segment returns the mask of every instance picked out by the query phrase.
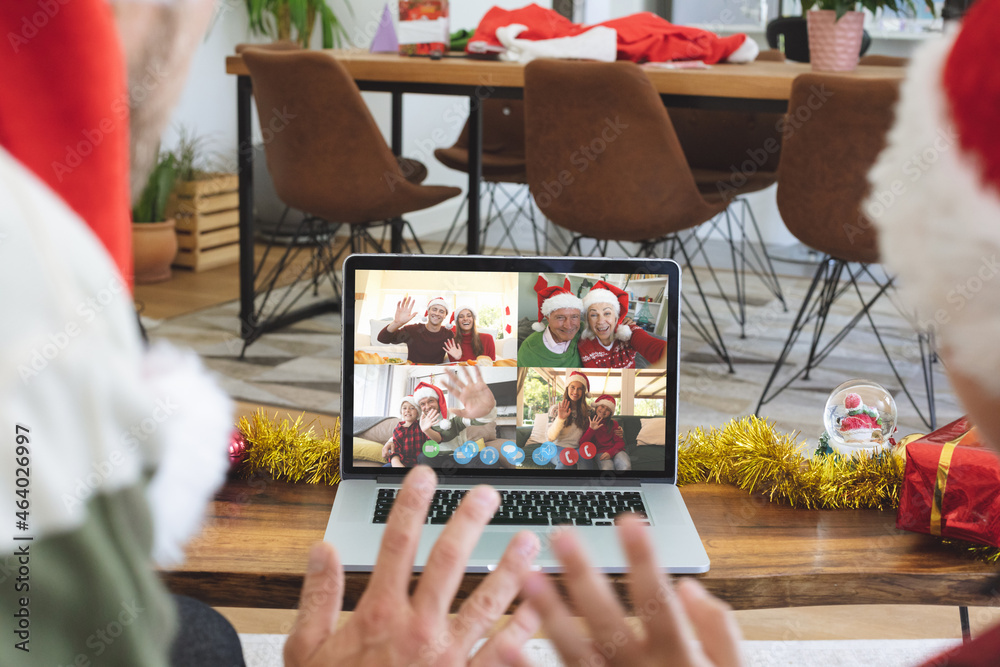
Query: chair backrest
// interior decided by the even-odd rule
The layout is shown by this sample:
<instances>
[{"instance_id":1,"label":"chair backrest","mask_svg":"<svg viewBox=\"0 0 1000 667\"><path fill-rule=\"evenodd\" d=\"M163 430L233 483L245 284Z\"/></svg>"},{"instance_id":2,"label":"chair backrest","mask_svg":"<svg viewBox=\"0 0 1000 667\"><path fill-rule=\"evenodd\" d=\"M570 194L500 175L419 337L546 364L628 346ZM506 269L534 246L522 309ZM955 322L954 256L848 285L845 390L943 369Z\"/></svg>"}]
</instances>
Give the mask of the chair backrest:
<instances>
[{"instance_id":1,"label":"chair backrest","mask_svg":"<svg viewBox=\"0 0 1000 667\"><path fill-rule=\"evenodd\" d=\"M781 158L779 166L777 200L779 211L788 230L804 244L839 259L871 263L879 260L875 229L859 206L870 190L866 175L886 143L886 135L892 124L899 86L899 79L863 79L829 74L802 74L794 80L785 126Z\"/></svg>"},{"instance_id":2,"label":"chair backrest","mask_svg":"<svg viewBox=\"0 0 1000 667\"><path fill-rule=\"evenodd\" d=\"M909 58L883 55L877 54L871 54L860 57L859 66L881 66L904 67L908 66L910 61Z\"/></svg>"},{"instance_id":3,"label":"chair backrest","mask_svg":"<svg viewBox=\"0 0 1000 667\"><path fill-rule=\"evenodd\" d=\"M348 71L329 54L305 50L271 51L249 48L241 55L250 72L263 135L266 160L279 198L287 205L325 217L334 222L365 222L380 219L380 212L394 190L409 186Z\"/></svg>"},{"instance_id":4,"label":"chair backrest","mask_svg":"<svg viewBox=\"0 0 1000 667\"><path fill-rule=\"evenodd\" d=\"M733 168L739 171L746 171L748 159L754 172L772 173L776 171L780 156L781 131L783 114L740 111L669 108L669 114L690 166L694 168L729 171ZM785 58L781 51L769 50L759 54L757 61L783 62Z\"/></svg>"},{"instance_id":5,"label":"chair backrest","mask_svg":"<svg viewBox=\"0 0 1000 667\"><path fill-rule=\"evenodd\" d=\"M652 239L702 223L719 211L701 198L664 105L645 74L636 64L628 62L598 63L538 59L528 64L525 70L525 121L527 174L529 187L539 208L555 223L590 238L632 241Z\"/></svg>"},{"instance_id":6,"label":"chair backrest","mask_svg":"<svg viewBox=\"0 0 1000 667\"><path fill-rule=\"evenodd\" d=\"M810 53L808 39L807 21L804 16L796 17L780 17L773 20L766 26L766 38L770 49L779 49L782 36L784 43L783 47L785 57L789 60L800 62L810 62ZM865 29L862 36L862 42L859 55L864 55L871 46L871 36Z\"/></svg>"}]
</instances>

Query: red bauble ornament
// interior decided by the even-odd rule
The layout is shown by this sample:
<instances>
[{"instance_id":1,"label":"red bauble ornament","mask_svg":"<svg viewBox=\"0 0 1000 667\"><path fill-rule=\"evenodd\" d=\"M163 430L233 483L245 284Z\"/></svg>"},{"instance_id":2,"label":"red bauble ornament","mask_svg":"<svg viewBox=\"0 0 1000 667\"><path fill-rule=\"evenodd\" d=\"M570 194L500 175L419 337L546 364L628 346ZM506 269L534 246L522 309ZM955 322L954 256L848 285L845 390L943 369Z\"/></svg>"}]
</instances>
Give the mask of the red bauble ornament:
<instances>
[{"instance_id":1,"label":"red bauble ornament","mask_svg":"<svg viewBox=\"0 0 1000 667\"><path fill-rule=\"evenodd\" d=\"M231 435L229 447L230 470L235 469L243 460L246 454L247 442L244 436L238 429L234 429Z\"/></svg>"}]
</instances>

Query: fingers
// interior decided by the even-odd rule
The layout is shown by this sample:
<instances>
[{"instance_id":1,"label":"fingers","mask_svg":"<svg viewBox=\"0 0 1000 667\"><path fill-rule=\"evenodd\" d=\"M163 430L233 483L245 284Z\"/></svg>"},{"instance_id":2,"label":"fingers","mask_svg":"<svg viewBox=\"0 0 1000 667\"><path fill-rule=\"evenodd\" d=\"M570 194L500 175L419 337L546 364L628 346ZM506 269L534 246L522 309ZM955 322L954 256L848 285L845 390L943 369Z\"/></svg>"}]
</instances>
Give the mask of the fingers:
<instances>
[{"instance_id":1,"label":"fingers","mask_svg":"<svg viewBox=\"0 0 1000 667\"><path fill-rule=\"evenodd\" d=\"M583 665L592 664L591 659L598 657L591 641L581 631L549 579L541 573L531 573L525 583L523 591L528 600L527 604L534 608L541 617L546 634L555 646L566 665Z\"/></svg>"},{"instance_id":2,"label":"fingers","mask_svg":"<svg viewBox=\"0 0 1000 667\"><path fill-rule=\"evenodd\" d=\"M594 640L600 645L620 643L621 637L631 637L631 631L625 620L625 611L607 578L591 566L575 533L569 529L555 532L552 538L552 549L565 568L564 581L577 612L585 618ZM625 657L635 652L635 641L628 641L620 652L625 665L634 663Z\"/></svg>"},{"instance_id":3,"label":"fingers","mask_svg":"<svg viewBox=\"0 0 1000 667\"><path fill-rule=\"evenodd\" d=\"M630 565L629 585L635 609L647 628L646 635L651 645L661 651L671 651L680 658L688 656L693 641L688 628L683 621L684 611L667 576L659 572L652 545L644 528L635 517L623 517L619 524L619 533L622 546Z\"/></svg>"},{"instance_id":4,"label":"fingers","mask_svg":"<svg viewBox=\"0 0 1000 667\"><path fill-rule=\"evenodd\" d=\"M684 579L677 586L678 595L701 643L702 649L711 662L718 667L737 666L741 664L741 653L739 647L741 633L729 605L709 594L696 579Z\"/></svg>"},{"instance_id":5,"label":"fingers","mask_svg":"<svg viewBox=\"0 0 1000 667\"><path fill-rule=\"evenodd\" d=\"M329 543L321 542L311 547L307 569L303 584L299 608L294 627L290 633L284 647L285 664L292 666L305 664L329 635L333 633L341 609L344 586L344 575L335 549Z\"/></svg>"},{"instance_id":6,"label":"fingers","mask_svg":"<svg viewBox=\"0 0 1000 667\"><path fill-rule=\"evenodd\" d=\"M541 623L541 618L537 611L529 604L522 604L513 615L505 627L488 640L473 657L469 663L470 667L475 667L491 665L508 665L516 667L527 666L531 664L522 653L522 647L537 631Z\"/></svg>"},{"instance_id":7,"label":"fingers","mask_svg":"<svg viewBox=\"0 0 1000 667\"><path fill-rule=\"evenodd\" d=\"M495 571L486 577L462 605L452 623L453 633L460 643L460 650L467 654L476 642L504 613L521 589L527 577L531 572L531 567L540 545L537 537L531 532L521 531L510 541ZM534 625L529 629L525 627L528 636L534 633L540 620L533 611L521 620L534 619ZM511 627L510 643L519 648L524 641L513 641L520 635ZM506 639L501 641L501 647L508 643Z\"/></svg>"},{"instance_id":8,"label":"fingers","mask_svg":"<svg viewBox=\"0 0 1000 667\"><path fill-rule=\"evenodd\" d=\"M476 486L463 499L433 546L413 597L413 607L417 614L435 618L442 618L448 613L452 601L465 573L465 565L485 525L490 521L500 502L500 496L491 486Z\"/></svg>"},{"instance_id":9,"label":"fingers","mask_svg":"<svg viewBox=\"0 0 1000 667\"><path fill-rule=\"evenodd\" d=\"M427 512L436 484L436 474L428 466L417 466L406 475L388 518L374 569L364 597L372 596L377 599L396 598L402 601L406 598L416 550L423 524L426 520Z\"/></svg>"}]
</instances>

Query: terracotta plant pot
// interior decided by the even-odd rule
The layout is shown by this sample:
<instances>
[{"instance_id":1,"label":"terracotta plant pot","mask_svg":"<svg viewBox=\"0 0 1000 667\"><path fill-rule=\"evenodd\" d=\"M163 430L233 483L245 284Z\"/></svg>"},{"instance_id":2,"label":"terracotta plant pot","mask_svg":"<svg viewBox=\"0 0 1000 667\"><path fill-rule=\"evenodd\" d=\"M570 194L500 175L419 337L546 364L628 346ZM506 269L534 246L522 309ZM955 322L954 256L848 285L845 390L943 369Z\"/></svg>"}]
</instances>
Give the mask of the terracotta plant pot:
<instances>
[{"instance_id":1,"label":"terracotta plant pot","mask_svg":"<svg viewBox=\"0 0 1000 667\"><path fill-rule=\"evenodd\" d=\"M163 222L153 223L133 223L132 229L133 235L134 284L148 284L168 280L171 276L171 265L178 251L178 244L175 229L175 222L173 218Z\"/></svg>"},{"instance_id":2,"label":"terracotta plant pot","mask_svg":"<svg viewBox=\"0 0 1000 667\"><path fill-rule=\"evenodd\" d=\"M864 15L857 11L848 11L838 21L834 10L812 10L807 13L807 20L810 60L814 71L840 72L853 70L857 67L862 40Z\"/></svg>"}]
</instances>

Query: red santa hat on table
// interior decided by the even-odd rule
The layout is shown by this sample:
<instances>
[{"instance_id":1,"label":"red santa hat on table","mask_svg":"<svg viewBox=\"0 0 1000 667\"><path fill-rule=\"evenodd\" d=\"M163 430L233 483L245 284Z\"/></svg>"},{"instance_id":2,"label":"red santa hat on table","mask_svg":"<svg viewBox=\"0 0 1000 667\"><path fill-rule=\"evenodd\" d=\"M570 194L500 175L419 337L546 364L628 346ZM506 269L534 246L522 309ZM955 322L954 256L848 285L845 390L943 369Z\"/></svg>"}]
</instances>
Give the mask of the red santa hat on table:
<instances>
[{"instance_id":1,"label":"red santa hat on table","mask_svg":"<svg viewBox=\"0 0 1000 667\"><path fill-rule=\"evenodd\" d=\"M896 122L888 137L887 146L868 175L873 187L863 209L878 229L881 258L898 277L903 292L918 309L920 321L931 327L946 322L937 333L939 342L951 351L954 366L1000 396L1000 348L995 341L1000 332L1000 289L989 281L999 272L995 260L1000 254L1000 78L996 68L995 39L1000 32L1000 2L990 0L972 5L958 31L930 40L915 53L896 108ZM956 287L965 288L974 298L956 299Z\"/></svg>"},{"instance_id":2,"label":"red santa hat on table","mask_svg":"<svg viewBox=\"0 0 1000 667\"><path fill-rule=\"evenodd\" d=\"M583 299L583 309L582 314L588 325L580 336L585 339L596 338L595 334L590 330L587 313L591 305L607 303L612 305L618 317L614 337L620 340L627 341L631 338L631 329L623 323L628 311L628 294L623 290L603 280L599 280Z\"/></svg>"},{"instance_id":3,"label":"red santa hat on table","mask_svg":"<svg viewBox=\"0 0 1000 667\"><path fill-rule=\"evenodd\" d=\"M540 274L533 289L537 292L538 308L538 321L532 324L532 329L539 332L543 331L547 325L542 324L542 319L547 317L553 311L565 308L573 308L583 312L583 302L571 292L570 280L566 277L562 286L548 284L544 276Z\"/></svg>"},{"instance_id":4,"label":"red santa hat on table","mask_svg":"<svg viewBox=\"0 0 1000 667\"><path fill-rule=\"evenodd\" d=\"M566 384L567 388L572 382L578 382L584 385L588 394L590 390L589 380L586 375L579 371L573 371L568 375Z\"/></svg>"},{"instance_id":5,"label":"red santa hat on table","mask_svg":"<svg viewBox=\"0 0 1000 667\"><path fill-rule=\"evenodd\" d=\"M597 398L593 405L595 408L600 405L604 405L610 409L612 414L614 413L616 407L616 403L615 398L607 394L603 394Z\"/></svg>"},{"instance_id":6,"label":"red santa hat on table","mask_svg":"<svg viewBox=\"0 0 1000 667\"><path fill-rule=\"evenodd\" d=\"M450 421L447 417L447 405L443 390L431 384L424 382L420 382L416 387L413 394L413 398L418 402L425 398L433 398L437 400L439 408L439 412L442 418L440 424L442 428L446 429L450 428Z\"/></svg>"},{"instance_id":7,"label":"red santa hat on table","mask_svg":"<svg viewBox=\"0 0 1000 667\"><path fill-rule=\"evenodd\" d=\"M456 326L456 318L461 311L466 310L470 311L475 319L478 319L478 315L474 305L470 303L459 303L451 314L450 323L455 330Z\"/></svg>"},{"instance_id":8,"label":"red santa hat on table","mask_svg":"<svg viewBox=\"0 0 1000 667\"><path fill-rule=\"evenodd\" d=\"M446 312L446 316L450 309L447 303L443 297L439 296L433 298L428 302L427 307L424 314L425 320L429 315L429 311L430 307L437 306L443 307Z\"/></svg>"}]
</instances>

